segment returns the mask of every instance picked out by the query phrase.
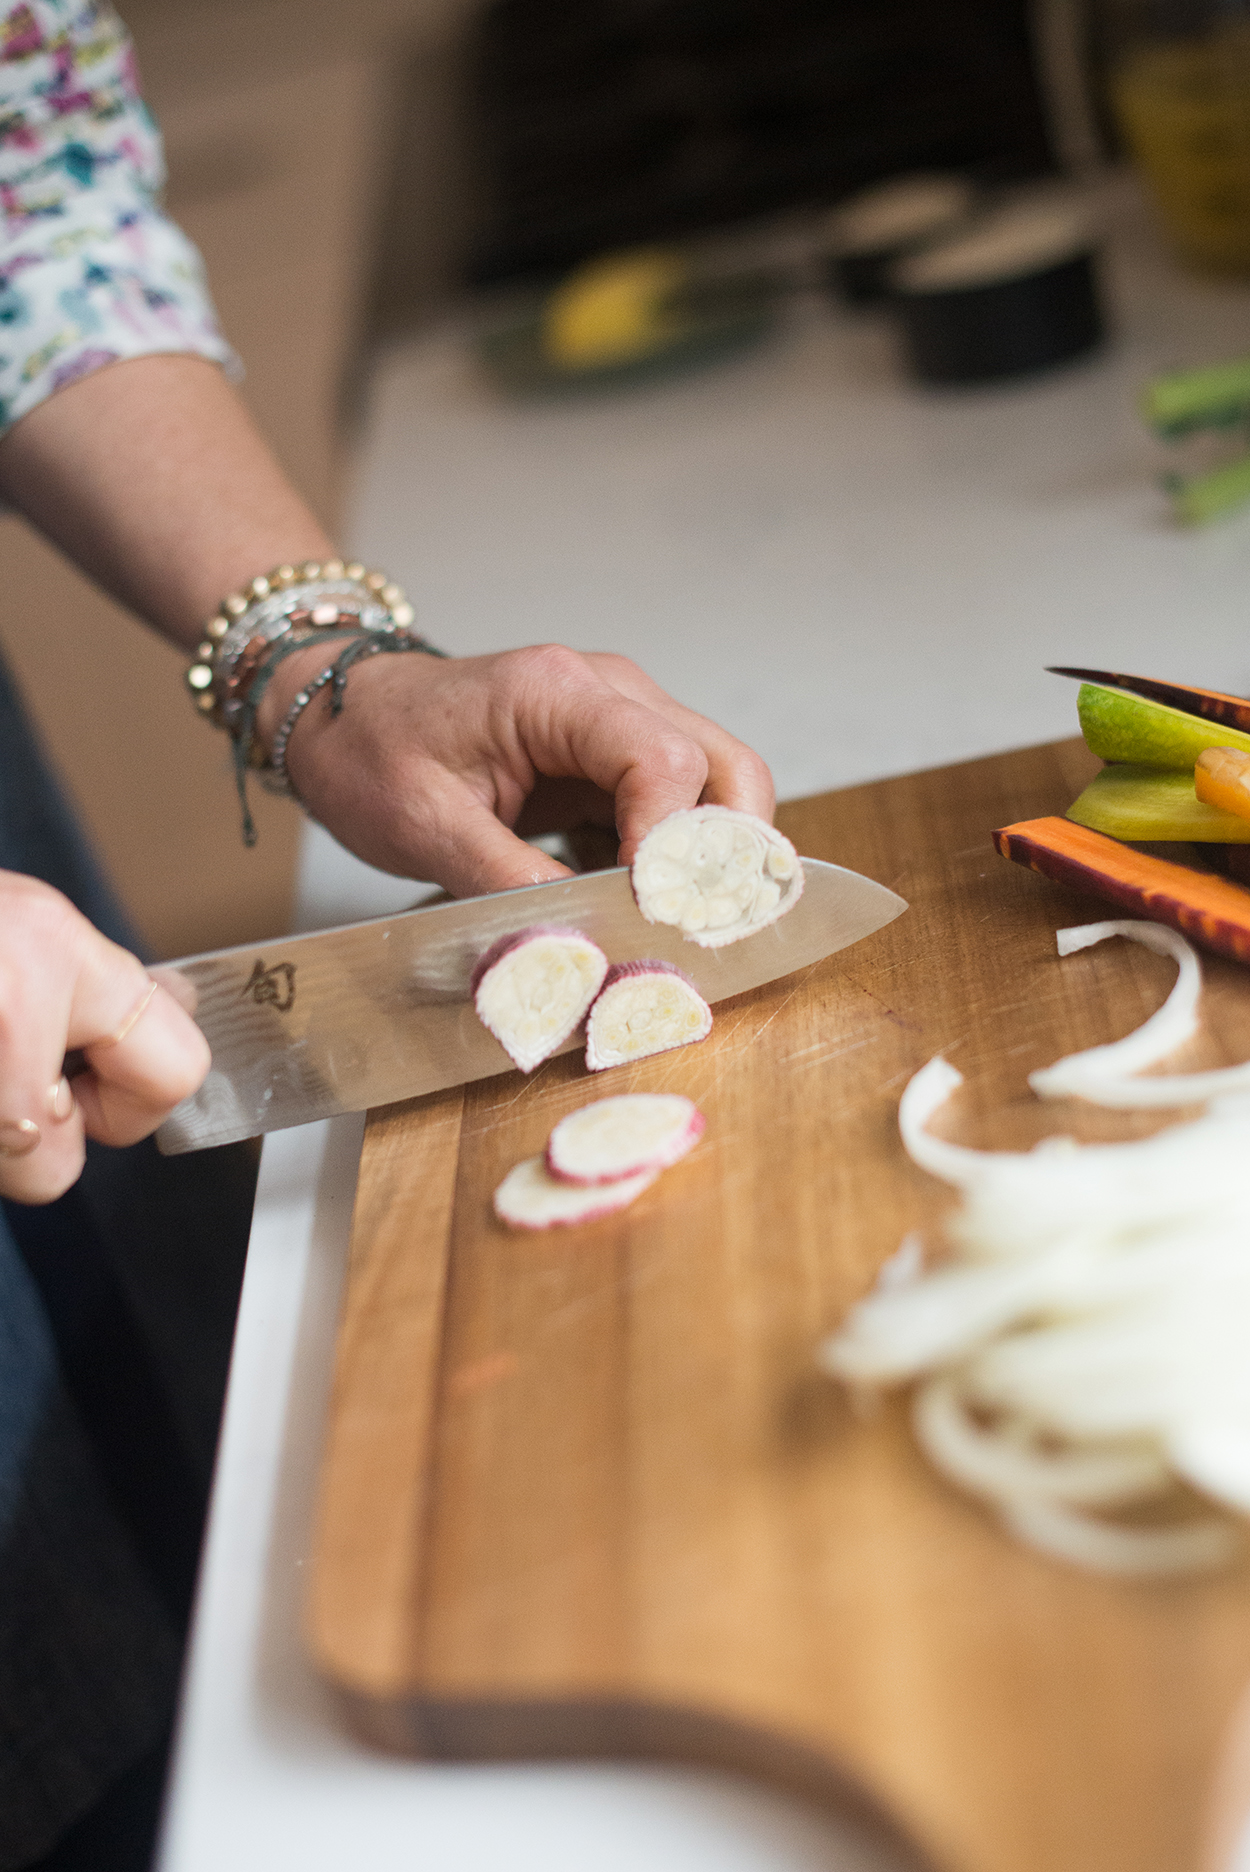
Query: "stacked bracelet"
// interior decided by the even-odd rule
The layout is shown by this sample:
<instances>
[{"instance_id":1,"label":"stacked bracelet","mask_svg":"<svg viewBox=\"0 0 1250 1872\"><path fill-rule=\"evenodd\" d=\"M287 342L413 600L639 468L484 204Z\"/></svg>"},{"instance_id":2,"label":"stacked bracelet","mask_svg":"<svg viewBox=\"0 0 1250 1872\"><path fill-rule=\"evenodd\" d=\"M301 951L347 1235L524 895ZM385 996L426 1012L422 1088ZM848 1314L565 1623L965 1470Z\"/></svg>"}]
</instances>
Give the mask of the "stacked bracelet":
<instances>
[{"instance_id":1,"label":"stacked bracelet","mask_svg":"<svg viewBox=\"0 0 1250 1872\"><path fill-rule=\"evenodd\" d=\"M230 734L246 845L254 844L256 835L247 799L248 770L256 768L270 790L294 796L284 762L292 729L316 693L330 685L332 715L341 712L347 672L361 658L385 651L420 651L440 657L444 654L408 628L414 613L401 588L380 571L367 571L361 563L333 560L277 567L226 598L205 627L204 639L185 678L199 712ZM280 727L267 757L255 741L257 708L272 677L286 657L309 644L348 640L333 664L299 692Z\"/></svg>"},{"instance_id":2,"label":"stacked bracelet","mask_svg":"<svg viewBox=\"0 0 1250 1872\"><path fill-rule=\"evenodd\" d=\"M362 563L333 560L281 565L227 596L207 623L194 661L185 678L198 710L222 726L231 727L240 701L236 672L247 651L253 650L253 662L267 644L299 627L326 628L348 613L362 629L405 628L413 622L413 611L401 588L382 571L367 571Z\"/></svg>"}]
</instances>

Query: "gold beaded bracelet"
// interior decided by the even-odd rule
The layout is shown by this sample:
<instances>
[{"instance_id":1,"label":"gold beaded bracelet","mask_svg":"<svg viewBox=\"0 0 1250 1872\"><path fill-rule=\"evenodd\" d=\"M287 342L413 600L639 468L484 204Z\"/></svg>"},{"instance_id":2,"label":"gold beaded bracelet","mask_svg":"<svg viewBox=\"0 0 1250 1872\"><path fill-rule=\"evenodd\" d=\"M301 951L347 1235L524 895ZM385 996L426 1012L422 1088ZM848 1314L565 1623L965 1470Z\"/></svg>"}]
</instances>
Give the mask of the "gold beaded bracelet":
<instances>
[{"instance_id":1,"label":"gold beaded bracelet","mask_svg":"<svg viewBox=\"0 0 1250 1872\"><path fill-rule=\"evenodd\" d=\"M355 615L362 629L396 630L411 624L414 614L401 587L383 571L367 570L362 562L333 558L326 561L306 561L298 566L286 562L226 596L205 626L203 639L185 678L197 711L221 727L232 727L227 685L234 666L252 644L266 645L291 629L294 613L305 611L299 622L316 628L342 622L345 611Z\"/></svg>"}]
</instances>

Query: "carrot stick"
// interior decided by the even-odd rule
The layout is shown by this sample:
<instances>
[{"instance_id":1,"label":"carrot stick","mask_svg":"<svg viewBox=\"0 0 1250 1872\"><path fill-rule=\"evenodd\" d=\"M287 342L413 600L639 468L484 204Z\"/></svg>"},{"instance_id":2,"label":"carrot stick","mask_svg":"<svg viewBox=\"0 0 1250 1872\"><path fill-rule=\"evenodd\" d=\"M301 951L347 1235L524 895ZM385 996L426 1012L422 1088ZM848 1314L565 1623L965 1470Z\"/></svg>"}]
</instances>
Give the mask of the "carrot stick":
<instances>
[{"instance_id":1,"label":"carrot stick","mask_svg":"<svg viewBox=\"0 0 1250 1872\"><path fill-rule=\"evenodd\" d=\"M1000 854L1062 884L1109 899L1120 907L1174 927L1201 945L1244 962L1250 962L1250 892L1222 878L1142 852L1061 817L1045 817L995 830L993 837Z\"/></svg>"}]
</instances>

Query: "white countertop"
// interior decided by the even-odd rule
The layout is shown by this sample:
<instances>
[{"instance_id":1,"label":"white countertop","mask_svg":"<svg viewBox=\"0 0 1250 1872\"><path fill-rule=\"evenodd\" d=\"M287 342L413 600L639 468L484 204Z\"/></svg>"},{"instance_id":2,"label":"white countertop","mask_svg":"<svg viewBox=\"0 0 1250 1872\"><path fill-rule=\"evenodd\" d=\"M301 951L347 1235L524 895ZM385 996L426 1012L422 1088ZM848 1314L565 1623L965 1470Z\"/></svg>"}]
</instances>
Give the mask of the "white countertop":
<instances>
[{"instance_id":1,"label":"white countertop","mask_svg":"<svg viewBox=\"0 0 1250 1872\"><path fill-rule=\"evenodd\" d=\"M453 327L388 353L378 363L357 481L352 547L409 587L429 635L461 654L544 640L626 650L682 699L720 719L770 758L783 797L1072 733L1074 687L1040 672L1046 662L1082 662L1250 691L1250 513L1203 533L1179 533L1151 481L1152 451L1133 414L1138 387L1153 370L1250 351L1250 289L1184 279L1158 254L1130 191L1113 190L1109 284L1119 335L1099 356L1024 385L934 395L905 385L880 322L802 304L769 346L694 378L578 405L503 406L475 374ZM266 1142L160 1872L498 1871L499 1867L606 1872L885 1872L870 1844L782 1798L718 1776L646 1768L425 1766L372 1756L346 1737L301 1652L298 1627L315 1479L362 1124L356 1117L279 1135ZM411 883L379 878L312 832L305 845L300 926L401 907L419 894Z\"/></svg>"}]
</instances>

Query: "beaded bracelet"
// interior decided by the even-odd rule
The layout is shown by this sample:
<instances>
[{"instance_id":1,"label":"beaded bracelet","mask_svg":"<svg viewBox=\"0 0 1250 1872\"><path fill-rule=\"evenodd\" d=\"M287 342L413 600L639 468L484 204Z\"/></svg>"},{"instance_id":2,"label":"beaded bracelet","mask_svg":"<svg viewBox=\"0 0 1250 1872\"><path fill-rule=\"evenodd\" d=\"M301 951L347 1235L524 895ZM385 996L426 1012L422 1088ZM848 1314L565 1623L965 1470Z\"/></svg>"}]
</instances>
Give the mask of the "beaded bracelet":
<instances>
[{"instance_id":1,"label":"beaded bracelet","mask_svg":"<svg viewBox=\"0 0 1250 1872\"><path fill-rule=\"evenodd\" d=\"M267 644L305 623L319 629L336 624L346 611L361 628L406 628L413 620L413 610L402 590L384 571L367 571L362 562L332 559L281 565L253 579L245 588L228 594L206 625L195 662L187 669L186 680L198 711L221 726L233 729L240 703L239 665L251 651L253 672L257 658Z\"/></svg>"},{"instance_id":2,"label":"beaded bracelet","mask_svg":"<svg viewBox=\"0 0 1250 1872\"><path fill-rule=\"evenodd\" d=\"M256 716L263 696L276 671L287 657L308 646L310 637L288 635L270 648L267 656L255 672L231 735L234 772L241 813L241 828L244 845L250 848L256 843L257 834L248 799L247 784L249 769L266 767L269 761L255 741ZM327 631L321 641L328 642L355 639L360 633L355 627Z\"/></svg>"}]
</instances>

